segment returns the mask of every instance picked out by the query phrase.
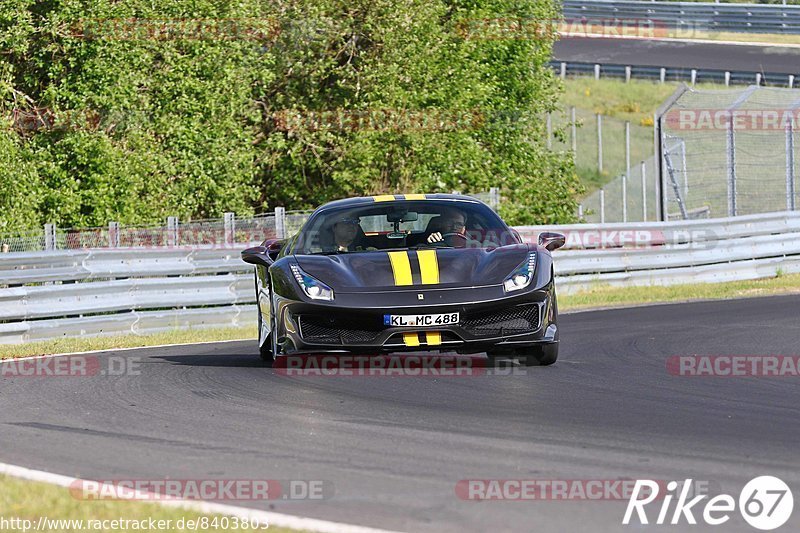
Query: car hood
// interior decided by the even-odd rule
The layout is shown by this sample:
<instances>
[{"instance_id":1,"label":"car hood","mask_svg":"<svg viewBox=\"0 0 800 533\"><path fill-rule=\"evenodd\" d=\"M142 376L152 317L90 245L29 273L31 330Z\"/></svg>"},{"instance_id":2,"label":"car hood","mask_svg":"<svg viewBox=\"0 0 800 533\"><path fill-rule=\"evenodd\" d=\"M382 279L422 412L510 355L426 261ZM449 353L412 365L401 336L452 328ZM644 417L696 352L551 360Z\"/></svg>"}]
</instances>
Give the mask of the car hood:
<instances>
[{"instance_id":1,"label":"car hood","mask_svg":"<svg viewBox=\"0 0 800 533\"><path fill-rule=\"evenodd\" d=\"M296 255L297 264L307 273L342 293L402 290L412 289L416 287L465 287L501 284L506 277L525 260L530 247L524 243L491 249L471 248L449 248L393 252L379 251L346 253L335 255ZM423 269L428 283L423 284ZM430 283L438 274L438 283ZM390 254L394 255L394 268ZM408 269L411 273L409 285Z\"/></svg>"}]
</instances>

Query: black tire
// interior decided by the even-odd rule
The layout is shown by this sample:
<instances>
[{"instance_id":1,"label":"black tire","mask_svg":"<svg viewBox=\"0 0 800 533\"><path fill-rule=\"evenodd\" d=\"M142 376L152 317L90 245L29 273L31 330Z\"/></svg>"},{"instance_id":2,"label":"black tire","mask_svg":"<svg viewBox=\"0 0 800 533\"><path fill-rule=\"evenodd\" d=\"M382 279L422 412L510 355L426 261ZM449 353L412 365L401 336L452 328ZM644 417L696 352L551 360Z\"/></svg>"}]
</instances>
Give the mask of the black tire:
<instances>
[{"instance_id":1,"label":"black tire","mask_svg":"<svg viewBox=\"0 0 800 533\"><path fill-rule=\"evenodd\" d=\"M558 343L549 343L551 344L540 345L516 349L515 354L519 359L520 363L526 366L548 366L554 364L558 358Z\"/></svg>"},{"instance_id":2,"label":"black tire","mask_svg":"<svg viewBox=\"0 0 800 533\"><path fill-rule=\"evenodd\" d=\"M558 343L551 343L549 344L514 348L509 351L489 353L488 355L490 363L494 366L496 359L517 359L522 366L548 366L553 364L557 361L558 355Z\"/></svg>"},{"instance_id":3,"label":"black tire","mask_svg":"<svg viewBox=\"0 0 800 533\"><path fill-rule=\"evenodd\" d=\"M261 359L266 362L271 363L273 362L274 358L272 350L272 339L271 341L272 332L265 341L264 344L259 346L259 354ZM258 290L257 271L255 277L256 296L258 319L258 334L259 336L258 341L260 341L260 336L263 322L263 318L260 306L258 306L259 296Z\"/></svg>"}]
</instances>

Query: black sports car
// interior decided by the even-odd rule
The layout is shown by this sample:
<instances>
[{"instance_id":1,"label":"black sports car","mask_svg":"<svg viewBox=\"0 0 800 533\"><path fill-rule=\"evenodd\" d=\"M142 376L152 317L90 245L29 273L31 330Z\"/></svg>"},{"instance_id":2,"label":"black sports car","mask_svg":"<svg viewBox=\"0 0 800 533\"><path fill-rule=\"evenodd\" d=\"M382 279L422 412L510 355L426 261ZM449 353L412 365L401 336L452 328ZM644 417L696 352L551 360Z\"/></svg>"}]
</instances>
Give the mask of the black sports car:
<instances>
[{"instance_id":1,"label":"black sports car","mask_svg":"<svg viewBox=\"0 0 800 533\"><path fill-rule=\"evenodd\" d=\"M409 194L355 198L331 202L315 210L299 232L287 240L270 240L242 252L243 260L254 265L259 319L259 344L262 357L268 361L287 354L330 353L380 353L416 350L467 353L485 352L490 356L516 356L526 365L555 363L558 353L557 306L551 252L564 244L564 235L543 232L537 245L527 244L487 205L470 197L446 194Z\"/></svg>"}]
</instances>

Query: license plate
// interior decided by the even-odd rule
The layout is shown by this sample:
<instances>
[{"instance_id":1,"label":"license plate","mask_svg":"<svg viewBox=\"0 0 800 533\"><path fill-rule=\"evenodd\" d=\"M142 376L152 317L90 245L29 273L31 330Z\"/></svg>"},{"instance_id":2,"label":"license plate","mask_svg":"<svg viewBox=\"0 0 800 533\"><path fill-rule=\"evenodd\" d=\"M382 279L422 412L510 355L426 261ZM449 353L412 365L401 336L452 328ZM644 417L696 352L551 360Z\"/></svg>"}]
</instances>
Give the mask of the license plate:
<instances>
[{"instance_id":1,"label":"license plate","mask_svg":"<svg viewBox=\"0 0 800 533\"><path fill-rule=\"evenodd\" d=\"M412 327L435 326L441 326L458 324L459 320L459 312L453 313L434 314L418 315L384 315L384 325L395 327Z\"/></svg>"}]
</instances>

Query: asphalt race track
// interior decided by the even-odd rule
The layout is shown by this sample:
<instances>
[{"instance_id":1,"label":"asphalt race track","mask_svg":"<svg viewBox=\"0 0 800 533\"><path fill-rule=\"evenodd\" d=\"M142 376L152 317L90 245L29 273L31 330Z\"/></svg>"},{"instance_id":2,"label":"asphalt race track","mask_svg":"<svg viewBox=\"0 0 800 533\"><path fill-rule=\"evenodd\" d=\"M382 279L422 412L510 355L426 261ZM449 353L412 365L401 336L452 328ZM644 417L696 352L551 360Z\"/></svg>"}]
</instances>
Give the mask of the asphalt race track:
<instances>
[{"instance_id":1,"label":"asphalt race track","mask_svg":"<svg viewBox=\"0 0 800 533\"><path fill-rule=\"evenodd\" d=\"M561 316L562 357L553 367L518 369L516 374L461 377L289 377L261 364L253 342L227 343L127 351L116 354L140 363L140 375L81 377L17 377L0 379L0 461L61 474L97 479L297 479L330 481L336 490L330 500L244 504L296 515L404 531L562 531L707 530L698 526L621 526L625 501L461 501L454 487L460 479L614 480L620 479L703 480L736 499L747 480L768 473L782 478L796 493L800 485L800 389L797 377L687 377L668 374L665 361L672 355L800 354L800 295L778 297L658 306L571 314ZM753 531L735 511L731 521L715 531ZM798 509L782 531L800 530ZM647 515L655 521L658 506Z\"/></svg>"},{"instance_id":2,"label":"asphalt race track","mask_svg":"<svg viewBox=\"0 0 800 533\"><path fill-rule=\"evenodd\" d=\"M556 61L603 63L637 66L646 66L726 70L733 71L800 74L800 48L715 44L637 39L591 38L564 38L555 43L553 55Z\"/></svg>"}]
</instances>

